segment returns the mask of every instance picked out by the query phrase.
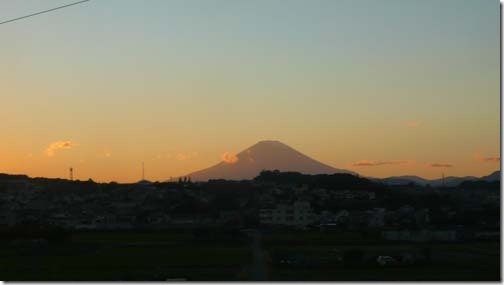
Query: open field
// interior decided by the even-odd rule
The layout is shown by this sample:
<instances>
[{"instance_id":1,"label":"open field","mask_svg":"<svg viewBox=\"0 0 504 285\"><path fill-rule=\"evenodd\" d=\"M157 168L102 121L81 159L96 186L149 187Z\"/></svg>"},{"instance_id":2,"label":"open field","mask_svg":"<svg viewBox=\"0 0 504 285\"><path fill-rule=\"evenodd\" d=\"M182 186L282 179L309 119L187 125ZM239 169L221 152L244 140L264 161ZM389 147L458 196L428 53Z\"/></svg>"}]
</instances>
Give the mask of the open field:
<instances>
[{"instance_id":1,"label":"open field","mask_svg":"<svg viewBox=\"0 0 504 285\"><path fill-rule=\"evenodd\" d=\"M378 240L361 240L353 233L327 233L299 232L295 234L257 234L253 244L249 235L236 236L221 233L205 238L187 230L174 233L166 232L87 232L73 233L68 241L35 246L31 245L13 246L6 241L0 245L0 280L43 280L73 281L96 280L112 281L127 280L165 280L171 278L184 278L190 280L256 280L254 273L258 267L265 272L265 278L271 280L474 280L500 280L500 242L432 243L385 243ZM429 262L404 266L381 267L367 263L349 265L341 258L345 253L358 250L365 256L387 255L394 256L407 252L421 256L429 248ZM306 263L293 266L279 266L277 256L302 256ZM253 254L259 250L262 254Z\"/></svg>"},{"instance_id":2,"label":"open field","mask_svg":"<svg viewBox=\"0 0 504 285\"><path fill-rule=\"evenodd\" d=\"M60 244L50 244L44 247L18 247L0 246L0 252L1 280L8 280L164 280L168 278L182 278L215 280L224 279L235 280L240 278L239 274L244 266L250 263L250 254L246 244L229 246L196 241L190 234L150 233L80 233L73 235L71 241Z\"/></svg>"},{"instance_id":3,"label":"open field","mask_svg":"<svg viewBox=\"0 0 504 285\"><path fill-rule=\"evenodd\" d=\"M465 242L409 243L387 242L367 237L361 238L355 233L343 233L323 234L311 232L288 235L273 233L264 237L264 249L269 255L269 280L322 280L371 281L375 280L406 281L452 281L500 280L500 245L498 241L486 242ZM419 260L413 264L380 267L375 263L376 257L381 255L397 257L403 254L415 255ZM363 262L349 265L344 259L345 253L359 251L362 255ZM303 265L294 264L290 266L279 264L278 259L286 256L293 256L303 259Z\"/></svg>"}]
</instances>

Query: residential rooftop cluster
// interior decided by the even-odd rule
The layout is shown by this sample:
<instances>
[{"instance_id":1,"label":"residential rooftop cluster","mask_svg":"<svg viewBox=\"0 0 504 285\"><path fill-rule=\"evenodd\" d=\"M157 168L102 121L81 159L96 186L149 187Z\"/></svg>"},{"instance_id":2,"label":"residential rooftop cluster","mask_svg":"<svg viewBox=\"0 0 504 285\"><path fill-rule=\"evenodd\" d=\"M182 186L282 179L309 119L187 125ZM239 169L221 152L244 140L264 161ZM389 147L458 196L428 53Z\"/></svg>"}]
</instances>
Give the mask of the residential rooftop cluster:
<instances>
[{"instance_id":1,"label":"residential rooftop cluster","mask_svg":"<svg viewBox=\"0 0 504 285\"><path fill-rule=\"evenodd\" d=\"M74 230L163 229L182 227L188 228L209 227L244 228L290 228L321 231L355 231L378 230L382 232L382 238L390 240L427 240L431 239L450 240L461 238L488 237L500 229L500 195L499 184L463 183L459 186L434 188L414 185L388 186L348 174L304 176L293 173L263 172L255 180L236 181L216 180L200 183L183 180L177 182L120 184L116 183L96 183L92 181L76 181L4 175L0 177L0 225L6 227L20 225L42 225ZM290 175L294 175L294 179L285 179Z\"/></svg>"}]
</instances>

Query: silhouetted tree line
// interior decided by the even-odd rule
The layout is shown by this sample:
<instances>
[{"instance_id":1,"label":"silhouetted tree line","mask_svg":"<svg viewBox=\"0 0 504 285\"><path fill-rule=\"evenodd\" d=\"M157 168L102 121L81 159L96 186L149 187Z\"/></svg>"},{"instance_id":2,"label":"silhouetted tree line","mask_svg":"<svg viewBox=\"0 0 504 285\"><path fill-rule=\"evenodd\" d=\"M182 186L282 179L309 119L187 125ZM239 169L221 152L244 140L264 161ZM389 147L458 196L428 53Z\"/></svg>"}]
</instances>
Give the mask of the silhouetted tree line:
<instances>
[{"instance_id":1,"label":"silhouetted tree line","mask_svg":"<svg viewBox=\"0 0 504 285\"><path fill-rule=\"evenodd\" d=\"M383 190L387 187L379 183L374 182L368 179L359 177L355 175L339 173L335 174L329 174L309 175L296 172L281 172L277 170L272 171L266 170L260 173L254 180L258 182L272 182L278 184L288 184L307 185L313 187L318 187L336 190Z\"/></svg>"},{"instance_id":2,"label":"silhouetted tree line","mask_svg":"<svg viewBox=\"0 0 504 285\"><path fill-rule=\"evenodd\" d=\"M457 186L457 188L464 189L475 189L488 190L492 190L499 191L500 189L500 181L464 181Z\"/></svg>"}]
</instances>

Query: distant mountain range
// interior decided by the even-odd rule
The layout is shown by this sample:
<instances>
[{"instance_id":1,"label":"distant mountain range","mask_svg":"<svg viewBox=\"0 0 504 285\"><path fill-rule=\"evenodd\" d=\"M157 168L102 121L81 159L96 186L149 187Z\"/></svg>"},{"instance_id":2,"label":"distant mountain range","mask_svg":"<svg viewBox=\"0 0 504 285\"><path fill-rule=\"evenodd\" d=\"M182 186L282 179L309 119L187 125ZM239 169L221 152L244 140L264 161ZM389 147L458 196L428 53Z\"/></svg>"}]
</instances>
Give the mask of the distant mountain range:
<instances>
[{"instance_id":1,"label":"distant mountain range","mask_svg":"<svg viewBox=\"0 0 504 285\"><path fill-rule=\"evenodd\" d=\"M498 170L486 176L479 177L471 176L458 177L450 176L443 178L429 180L418 176L396 176L384 178L380 178L366 177L352 171L343 169L338 169L318 161L306 155L279 141L265 140L257 143L239 153L235 156L231 155L224 157L222 161L211 167L185 175L190 177L192 181L207 181L213 179L238 180L251 180L258 177L263 170L286 172L296 172L299 174L311 175L324 174L349 174L387 185L406 185L412 183L422 186L429 185L433 187L445 186L450 187L456 186L465 181L471 181L476 182L481 181L492 182L501 180L501 172ZM25 175L18 175L0 174L0 180L11 179L32 179ZM152 182L144 181L140 181L139 184L149 184ZM290 174L285 177L299 177L292 174Z\"/></svg>"},{"instance_id":2,"label":"distant mountain range","mask_svg":"<svg viewBox=\"0 0 504 285\"><path fill-rule=\"evenodd\" d=\"M216 179L239 180L252 179L259 175L262 170L273 170L297 172L305 174L324 174L345 173L357 175L357 173L347 170L334 168L309 157L279 141L266 140L261 141L239 153L234 157L228 161L222 161L215 165L205 169L188 174L192 181L206 181L210 179Z\"/></svg>"},{"instance_id":3,"label":"distant mountain range","mask_svg":"<svg viewBox=\"0 0 504 285\"><path fill-rule=\"evenodd\" d=\"M305 174L327 174L344 173L358 175L357 173L348 170L335 168L311 158L308 156L279 141L267 140L259 142L237 154L226 161L222 161L208 168L188 174L192 181L206 181L212 179L241 180L249 180L258 176L262 170L278 170L282 172L297 172ZM456 177L452 176L436 179L431 180L416 176L396 176L385 178L378 178L366 177L370 180L383 183L387 185L403 185L414 183L423 186L429 185L436 187L444 185L448 187L456 186L465 181L500 181L500 171L496 171L487 176L479 177L472 176Z\"/></svg>"},{"instance_id":4,"label":"distant mountain range","mask_svg":"<svg viewBox=\"0 0 504 285\"><path fill-rule=\"evenodd\" d=\"M369 178L369 179L389 185L405 185L410 183L414 183L423 186L430 185L434 187L443 186L443 184L448 187L456 186L465 181L486 181L490 182L495 181L500 181L501 177L500 170L494 172L489 175L480 177L470 176L459 177L449 176L444 178L444 183L442 178L438 179L433 179L431 180L416 176L397 176L385 178Z\"/></svg>"}]
</instances>

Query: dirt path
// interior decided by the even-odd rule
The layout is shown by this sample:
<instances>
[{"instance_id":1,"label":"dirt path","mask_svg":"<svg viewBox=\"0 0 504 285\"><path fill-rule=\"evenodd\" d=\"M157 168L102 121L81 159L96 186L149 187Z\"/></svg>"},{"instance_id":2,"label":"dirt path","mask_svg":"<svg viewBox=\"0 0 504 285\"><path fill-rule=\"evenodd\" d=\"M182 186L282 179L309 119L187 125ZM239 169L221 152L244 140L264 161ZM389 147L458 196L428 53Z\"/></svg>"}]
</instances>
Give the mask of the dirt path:
<instances>
[{"instance_id":1,"label":"dirt path","mask_svg":"<svg viewBox=\"0 0 504 285\"><path fill-rule=\"evenodd\" d=\"M252 274L252 280L257 281L263 281L268 280L267 267L265 255L261 243L261 233L256 230L249 232L250 241L250 245L252 252L253 259Z\"/></svg>"}]
</instances>

